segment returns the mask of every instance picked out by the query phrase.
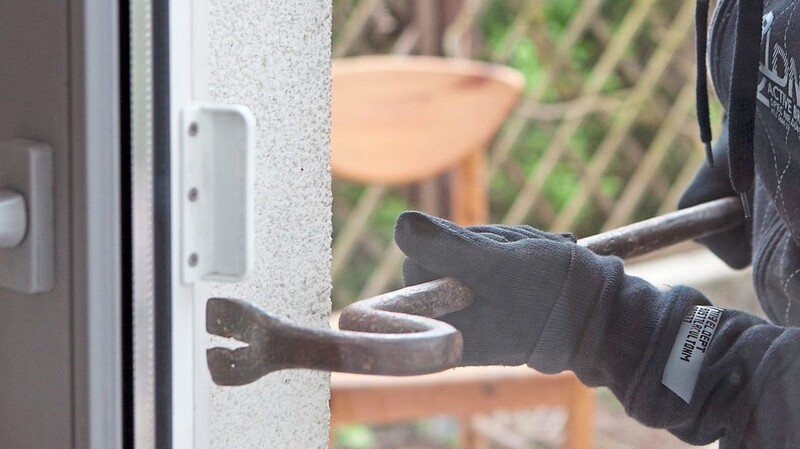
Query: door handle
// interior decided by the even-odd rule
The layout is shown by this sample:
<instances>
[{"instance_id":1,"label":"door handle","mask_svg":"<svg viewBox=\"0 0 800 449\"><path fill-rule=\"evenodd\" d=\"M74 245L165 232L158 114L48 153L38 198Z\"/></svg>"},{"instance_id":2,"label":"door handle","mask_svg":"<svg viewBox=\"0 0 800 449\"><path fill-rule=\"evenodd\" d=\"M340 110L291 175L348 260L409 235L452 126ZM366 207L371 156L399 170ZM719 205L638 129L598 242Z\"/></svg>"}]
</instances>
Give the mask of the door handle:
<instances>
[{"instance_id":1,"label":"door handle","mask_svg":"<svg viewBox=\"0 0 800 449\"><path fill-rule=\"evenodd\" d=\"M53 154L49 145L21 138L0 140L0 292L4 289L27 295L31 295L50 291L54 284L54 239Z\"/></svg>"},{"instance_id":2,"label":"door handle","mask_svg":"<svg viewBox=\"0 0 800 449\"><path fill-rule=\"evenodd\" d=\"M277 317L245 301L225 298L210 298L207 304L207 331L211 334L237 340L246 345L236 348L213 347L207 350L207 361L213 381L219 385L235 386L248 384L273 371L291 368L300 368L329 371L400 376L424 374L445 370L458 365L462 352L462 337L455 328L434 318L466 308L473 300L472 292L463 284L453 278L444 278L359 301L342 310L339 322L340 331L302 326ZM579 240L578 245L584 246L601 255L616 255L622 259L644 254L684 241L735 228L743 223L744 217L739 198L729 197L673 212Z\"/></svg>"},{"instance_id":3,"label":"door handle","mask_svg":"<svg viewBox=\"0 0 800 449\"><path fill-rule=\"evenodd\" d=\"M0 188L0 249L4 249L13 248L20 244L24 238L27 228L27 215L24 197L20 194L10 189L6 189Z\"/></svg>"}]
</instances>

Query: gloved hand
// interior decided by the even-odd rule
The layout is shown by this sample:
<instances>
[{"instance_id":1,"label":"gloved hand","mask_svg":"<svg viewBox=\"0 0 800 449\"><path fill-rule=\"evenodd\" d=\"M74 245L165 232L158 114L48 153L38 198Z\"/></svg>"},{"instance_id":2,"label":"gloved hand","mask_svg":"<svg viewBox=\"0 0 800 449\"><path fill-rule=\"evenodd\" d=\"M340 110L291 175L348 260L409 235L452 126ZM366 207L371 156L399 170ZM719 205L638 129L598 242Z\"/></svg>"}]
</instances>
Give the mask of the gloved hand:
<instances>
[{"instance_id":1,"label":"gloved hand","mask_svg":"<svg viewBox=\"0 0 800 449\"><path fill-rule=\"evenodd\" d=\"M682 209L716 199L737 195L731 184L728 168L728 133L726 120L723 124L723 131L713 146L714 163L713 167L706 163L702 164L692 182L682 196L677 207ZM740 227L724 232L696 240L705 246L732 268L744 268L750 264L752 250L751 243L750 218ZM752 191L750 197L750 204L753 204Z\"/></svg>"},{"instance_id":2,"label":"gloved hand","mask_svg":"<svg viewBox=\"0 0 800 449\"><path fill-rule=\"evenodd\" d=\"M404 267L404 277L407 285L413 285L448 276L462 281L476 293L475 302L465 309L439 318L460 330L464 339L463 365L519 365L525 363L542 372L553 373L569 369L569 363L583 339L595 337L587 329L598 299L615 295L616 281L623 275L621 259L599 256L578 245L571 235L546 233L527 226L483 226L463 228L449 221L417 212L405 212L398 217L394 239L407 256Z\"/></svg>"}]
</instances>

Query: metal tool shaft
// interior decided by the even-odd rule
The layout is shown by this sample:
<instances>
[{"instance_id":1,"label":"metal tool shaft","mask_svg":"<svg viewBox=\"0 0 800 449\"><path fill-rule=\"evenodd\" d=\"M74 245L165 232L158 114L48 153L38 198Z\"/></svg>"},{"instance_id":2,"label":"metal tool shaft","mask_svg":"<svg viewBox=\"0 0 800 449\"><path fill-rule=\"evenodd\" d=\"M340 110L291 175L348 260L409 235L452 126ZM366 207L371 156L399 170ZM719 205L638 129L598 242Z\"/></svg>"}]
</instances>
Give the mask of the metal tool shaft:
<instances>
[{"instance_id":1,"label":"metal tool shaft","mask_svg":"<svg viewBox=\"0 0 800 449\"><path fill-rule=\"evenodd\" d=\"M210 333L243 341L249 345L239 349L212 348L208 350L208 363L214 381L221 385L241 385L251 382L272 371L288 368L301 368L342 372L404 376L431 373L457 366L461 358L462 342L460 333L453 327L434 318L468 307L474 299L471 290L453 278L444 278L356 302L343 310L339 322L340 330L319 329L300 326L278 318L244 301L221 298L210 298L207 307L207 328ZM730 197L674 212L579 240L578 244L600 254L628 258L644 254L684 241L735 228L742 224L743 214L738 198Z\"/></svg>"}]
</instances>

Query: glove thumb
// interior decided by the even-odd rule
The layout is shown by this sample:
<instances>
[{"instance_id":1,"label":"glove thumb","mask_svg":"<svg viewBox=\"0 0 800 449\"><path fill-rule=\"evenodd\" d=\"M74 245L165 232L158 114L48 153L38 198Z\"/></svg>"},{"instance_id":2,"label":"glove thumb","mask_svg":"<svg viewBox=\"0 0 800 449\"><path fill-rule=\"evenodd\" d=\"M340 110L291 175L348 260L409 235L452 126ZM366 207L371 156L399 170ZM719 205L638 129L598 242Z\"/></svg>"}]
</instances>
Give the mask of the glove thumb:
<instances>
[{"instance_id":1,"label":"glove thumb","mask_svg":"<svg viewBox=\"0 0 800 449\"><path fill-rule=\"evenodd\" d=\"M487 271L487 256L502 243L490 238L463 228L450 221L414 211L404 212L398 217L395 228L395 241L400 248L409 258L428 271L459 279L474 281Z\"/></svg>"}]
</instances>

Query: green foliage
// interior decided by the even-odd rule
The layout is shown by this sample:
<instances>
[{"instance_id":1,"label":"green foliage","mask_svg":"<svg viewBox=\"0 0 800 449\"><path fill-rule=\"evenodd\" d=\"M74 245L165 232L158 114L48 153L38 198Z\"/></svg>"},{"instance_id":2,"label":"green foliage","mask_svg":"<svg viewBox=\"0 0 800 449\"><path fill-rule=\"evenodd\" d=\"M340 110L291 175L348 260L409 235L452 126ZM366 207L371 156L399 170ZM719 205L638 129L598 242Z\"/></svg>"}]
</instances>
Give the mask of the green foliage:
<instances>
[{"instance_id":1,"label":"green foliage","mask_svg":"<svg viewBox=\"0 0 800 449\"><path fill-rule=\"evenodd\" d=\"M484 38L487 42L489 48L493 49L500 46L510 26L516 17L517 11L511 8L509 8L506 1L496 0L489 3L485 10L480 23L482 33Z\"/></svg>"},{"instance_id":2,"label":"green foliage","mask_svg":"<svg viewBox=\"0 0 800 449\"><path fill-rule=\"evenodd\" d=\"M370 449L374 447L375 441L374 431L369 426L363 425L343 425L338 427L336 434L336 440L338 449Z\"/></svg>"},{"instance_id":3,"label":"green foliage","mask_svg":"<svg viewBox=\"0 0 800 449\"><path fill-rule=\"evenodd\" d=\"M562 209L569 199L579 183L578 174L573 171L566 163L558 163L548 177L544 187L545 196L550 200L550 203L554 205L554 209L558 210Z\"/></svg>"},{"instance_id":4,"label":"green foliage","mask_svg":"<svg viewBox=\"0 0 800 449\"><path fill-rule=\"evenodd\" d=\"M409 208L407 201L400 195L395 193L387 195L382 203L382 207L377 210L370 218L370 223L371 229L380 230L380 238L385 242L393 240L393 233L394 225L398 215Z\"/></svg>"},{"instance_id":5,"label":"green foliage","mask_svg":"<svg viewBox=\"0 0 800 449\"><path fill-rule=\"evenodd\" d=\"M537 53L537 48L531 39L524 38L517 43L512 50L510 57L509 65L521 71L525 77L526 81L526 88L529 89L537 84L541 80L543 73L543 68L539 60Z\"/></svg>"}]
</instances>

